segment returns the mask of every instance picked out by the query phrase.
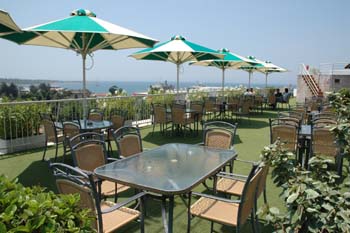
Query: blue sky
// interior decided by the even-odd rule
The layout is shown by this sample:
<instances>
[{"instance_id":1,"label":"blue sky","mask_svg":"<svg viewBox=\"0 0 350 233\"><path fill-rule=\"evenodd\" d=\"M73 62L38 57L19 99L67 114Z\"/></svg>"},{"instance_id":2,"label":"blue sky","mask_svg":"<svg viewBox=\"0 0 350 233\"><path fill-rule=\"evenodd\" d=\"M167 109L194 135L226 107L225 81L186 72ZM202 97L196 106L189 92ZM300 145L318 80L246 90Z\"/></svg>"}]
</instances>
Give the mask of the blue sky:
<instances>
[{"instance_id":1,"label":"blue sky","mask_svg":"<svg viewBox=\"0 0 350 233\"><path fill-rule=\"evenodd\" d=\"M236 53L245 56L252 55L261 60L268 60L291 71L283 74L272 74L269 79L269 83L295 84L300 62L318 67L320 63L350 62L350 49L349 45L350 33L349 27L350 17L350 1L346 0L310 0L306 1L298 0L283 1L279 0L257 0L245 1L223 0L199 0L187 1L181 0L115 1L109 0L102 1L62 0L58 1L30 0L0 0L0 8L9 12L17 24L23 28L67 17L72 10L79 8L88 9L96 13L97 17L144 34L162 41L169 40L174 34L180 34L191 41L213 49L227 48ZM20 46L5 40L0 40L0 77L13 78L47 79L60 80L82 80L82 59L73 52L61 49L33 46ZM87 72L87 80L94 81L147 81L152 80L156 82L167 80L176 81L176 68L174 64L156 61L139 61L127 56L139 49L115 51L97 51L94 55L94 67ZM189 66L184 64L180 76L180 81L221 82L221 71L212 67ZM243 71L229 70L226 74L226 82L247 84L248 74ZM264 83L264 76L258 73L254 74L253 83ZM92 62L88 60L88 66Z\"/></svg>"}]
</instances>

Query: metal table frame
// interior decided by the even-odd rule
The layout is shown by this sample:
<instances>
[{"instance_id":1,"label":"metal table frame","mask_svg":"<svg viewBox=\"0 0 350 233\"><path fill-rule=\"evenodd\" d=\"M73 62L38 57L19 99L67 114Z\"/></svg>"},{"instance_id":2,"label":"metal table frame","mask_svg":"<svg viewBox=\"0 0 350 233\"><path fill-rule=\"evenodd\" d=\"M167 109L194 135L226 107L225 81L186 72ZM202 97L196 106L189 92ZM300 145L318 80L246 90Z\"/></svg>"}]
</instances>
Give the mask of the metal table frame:
<instances>
[{"instance_id":1,"label":"metal table frame","mask_svg":"<svg viewBox=\"0 0 350 233\"><path fill-rule=\"evenodd\" d=\"M129 157L100 167L95 169L94 174L101 178L126 185L141 190L152 192L161 196L162 204L162 215L165 233L173 233L173 221L174 195L188 194L196 186L202 183L203 181L219 172L224 167L226 163L235 159L237 156L236 150L222 150L196 145L181 144L177 143L171 143ZM163 167L156 167L159 169L154 169L153 173L162 172L156 176L160 179L155 182L151 179L145 179L149 166L153 169L152 165L163 165L166 169L162 169ZM169 199L168 215L166 212L166 199ZM185 162L192 162L195 161L200 161L190 166ZM193 171L201 161L203 166L197 167L198 171ZM192 175L187 183L187 173ZM167 185L161 186L164 182ZM187 153L182 156L182 152ZM174 169L169 169L174 165ZM149 173L151 176L156 174ZM193 177L198 174L199 177ZM218 158L219 161L213 160ZM179 173L171 173L174 171ZM165 161L158 161L163 159ZM175 161L177 159L180 161Z\"/></svg>"}]
</instances>

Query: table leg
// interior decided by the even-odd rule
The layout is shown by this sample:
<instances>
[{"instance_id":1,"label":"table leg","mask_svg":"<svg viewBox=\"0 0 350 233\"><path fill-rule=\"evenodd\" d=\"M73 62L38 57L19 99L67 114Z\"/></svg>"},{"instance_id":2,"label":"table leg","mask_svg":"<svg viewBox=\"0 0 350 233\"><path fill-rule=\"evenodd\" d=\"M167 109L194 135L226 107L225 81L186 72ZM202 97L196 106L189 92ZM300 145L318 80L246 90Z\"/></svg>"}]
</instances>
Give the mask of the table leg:
<instances>
[{"instance_id":1,"label":"table leg","mask_svg":"<svg viewBox=\"0 0 350 233\"><path fill-rule=\"evenodd\" d=\"M169 200L168 215L166 212L166 201L167 197L163 196L162 199L162 217L164 228L164 232L167 233L173 233L173 218L174 200L174 196L168 196Z\"/></svg>"},{"instance_id":2,"label":"table leg","mask_svg":"<svg viewBox=\"0 0 350 233\"><path fill-rule=\"evenodd\" d=\"M170 196L169 199L169 207L168 212L169 210L168 217L168 233L172 233L173 231L173 217L174 201L174 196Z\"/></svg>"}]
</instances>

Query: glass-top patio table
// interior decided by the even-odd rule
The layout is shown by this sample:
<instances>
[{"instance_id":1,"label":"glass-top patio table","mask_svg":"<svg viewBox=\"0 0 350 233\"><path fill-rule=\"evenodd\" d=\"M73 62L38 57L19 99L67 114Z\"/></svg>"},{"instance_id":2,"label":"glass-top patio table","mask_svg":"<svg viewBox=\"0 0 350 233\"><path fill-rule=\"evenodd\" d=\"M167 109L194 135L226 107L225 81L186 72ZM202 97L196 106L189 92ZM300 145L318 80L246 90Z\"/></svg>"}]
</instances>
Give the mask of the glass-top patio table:
<instances>
[{"instance_id":1,"label":"glass-top patio table","mask_svg":"<svg viewBox=\"0 0 350 233\"><path fill-rule=\"evenodd\" d=\"M98 121L86 120L80 119L82 120L74 120L75 123L80 124L80 127L81 131L85 131L100 130L109 128L112 126L112 122L110 121L102 120L104 121ZM64 128L63 127L62 123L60 122L55 122L55 126L60 129Z\"/></svg>"},{"instance_id":2,"label":"glass-top patio table","mask_svg":"<svg viewBox=\"0 0 350 233\"><path fill-rule=\"evenodd\" d=\"M228 162L236 158L237 154L235 150L221 150L197 145L181 144L166 144L152 150L146 151L124 159L111 163L105 165L95 169L95 173L98 177L127 185L139 189L149 191L155 193L160 194L165 198L169 198L168 223L165 227L165 232L173 232L172 224L174 201L174 195L184 194L188 193L196 186L209 177L217 173Z\"/></svg>"}]
</instances>

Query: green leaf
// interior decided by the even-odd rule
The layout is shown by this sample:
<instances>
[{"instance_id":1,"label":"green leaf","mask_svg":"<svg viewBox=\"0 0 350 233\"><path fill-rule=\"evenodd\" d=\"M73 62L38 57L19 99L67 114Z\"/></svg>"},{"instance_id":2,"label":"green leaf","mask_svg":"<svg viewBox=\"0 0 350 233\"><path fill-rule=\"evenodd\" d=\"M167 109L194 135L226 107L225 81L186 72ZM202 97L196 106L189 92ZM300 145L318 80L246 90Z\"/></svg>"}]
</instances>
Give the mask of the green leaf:
<instances>
[{"instance_id":1,"label":"green leaf","mask_svg":"<svg viewBox=\"0 0 350 233\"><path fill-rule=\"evenodd\" d=\"M280 213L279 209L275 207L271 207L269 210L269 212L275 215L279 215Z\"/></svg>"},{"instance_id":2,"label":"green leaf","mask_svg":"<svg viewBox=\"0 0 350 233\"><path fill-rule=\"evenodd\" d=\"M0 233L6 233L7 232L6 225L4 223L0 222Z\"/></svg>"},{"instance_id":3,"label":"green leaf","mask_svg":"<svg viewBox=\"0 0 350 233\"><path fill-rule=\"evenodd\" d=\"M292 203L298 198L299 194L297 193L293 193L295 194L291 194L287 199L287 203L289 204Z\"/></svg>"},{"instance_id":4,"label":"green leaf","mask_svg":"<svg viewBox=\"0 0 350 233\"><path fill-rule=\"evenodd\" d=\"M311 189L308 189L304 191L308 194L307 195L306 199L310 200L308 199L314 199L318 197L319 197L319 193Z\"/></svg>"}]
</instances>

